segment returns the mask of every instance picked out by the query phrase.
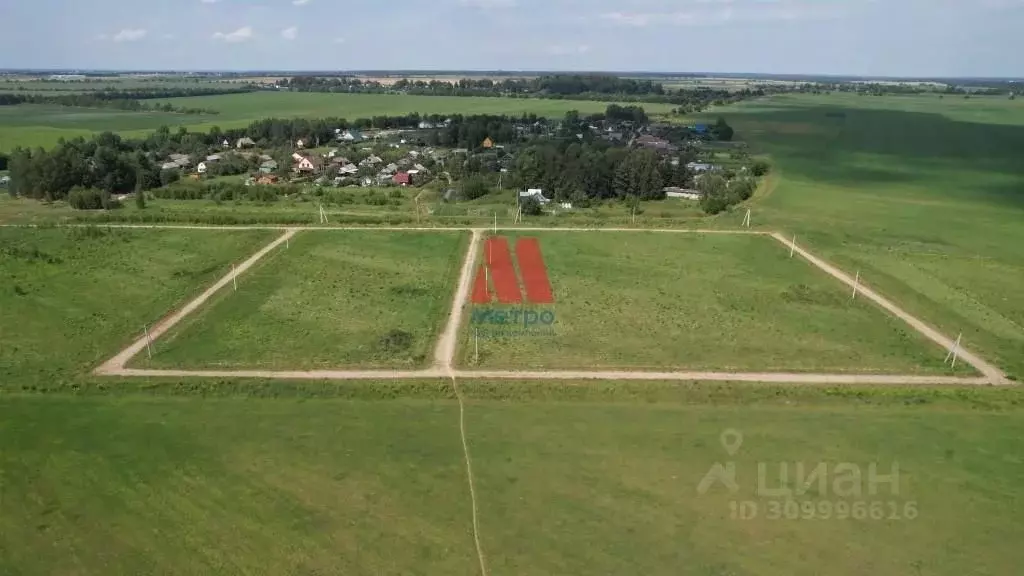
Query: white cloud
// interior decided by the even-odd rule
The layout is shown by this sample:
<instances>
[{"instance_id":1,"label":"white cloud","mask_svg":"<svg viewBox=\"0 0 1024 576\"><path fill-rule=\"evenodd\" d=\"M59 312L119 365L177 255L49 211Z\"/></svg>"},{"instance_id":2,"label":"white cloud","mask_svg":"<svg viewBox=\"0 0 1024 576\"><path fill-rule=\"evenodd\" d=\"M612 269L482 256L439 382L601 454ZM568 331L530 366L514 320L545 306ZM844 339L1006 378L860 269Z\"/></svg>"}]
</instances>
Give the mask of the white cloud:
<instances>
[{"instance_id":1,"label":"white cloud","mask_svg":"<svg viewBox=\"0 0 1024 576\"><path fill-rule=\"evenodd\" d=\"M297 37L298 27L292 26L281 30L281 37L287 40L293 40Z\"/></svg>"},{"instance_id":2,"label":"white cloud","mask_svg":"<svg viewBox=\"0 0 1024 576\"><path fill-rule=\"evenodd\" d=\"M129 42L141 40L143 38L147 35L147 31L144 29L123 29L112 36L112 40L115 42Z\"/></svg>"},{"instance_id":3,"label":"white cloud","mask_svg":"<svg viewBox=\"0 0 1024 576\"><path fill-rule=\"evenodd\" d=\"M612 12L599 15L601 19L620 25L629 26L644 27L650 24L651 20L654 16L653 14L633 13Z\"/></svg>"},{"instance_id":4,"label":"white cloud","mask_svg":"<svg viewBox=\"0 0 1024 576\"><path fill-rule=\"evenodd\" d=\"M162 35L162 38L166 40L172 40L176 38L177 37L173 34L168 33Z\"/></svg>"},{"instance_id":5,"label":"white cloud","mask_svg":"<svg viewBox=\"0 0 1024 576\"><path fill-rule=\"evenodd\" d=\"M253 29L249 26L244 26L234 31L226 33L220 32L215 32L212 37L215 39L230 43L236 43L243 42L252 38L253 34Z\"/></svg>"},{"instance_id":6,"label":"white cloud","mask_svg":"<svg viewBox=\"0 0 1024 576\"><path fill-rule=\"evenodd\" d=\"M311 0L292 0L292 4L296 6L302 6L310 3Z\"/></svg>"},{"instance_id":7,"label":"white cloud","mask_svg":"<svg viewBox=\"0 0 1024 576\"><path fill-rule=\"evenodd\" d=\"M335 44L344 44L347 40L343 37L336 37L331 41Z\"/></svg>"}]
</instances>

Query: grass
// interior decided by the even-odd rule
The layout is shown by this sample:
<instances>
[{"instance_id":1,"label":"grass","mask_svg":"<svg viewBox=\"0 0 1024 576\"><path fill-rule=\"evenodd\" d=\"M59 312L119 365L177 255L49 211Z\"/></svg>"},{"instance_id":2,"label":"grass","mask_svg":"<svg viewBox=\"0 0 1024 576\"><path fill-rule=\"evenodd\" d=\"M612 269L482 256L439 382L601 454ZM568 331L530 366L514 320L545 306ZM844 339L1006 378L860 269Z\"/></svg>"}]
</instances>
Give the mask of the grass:
<instances>
[{"instance_id":1,"label":"grass","mask_svg":"<svg viewBox=\"0 0 1024 576\"><path fill-rule=\"evenodd\" d=\"M162 125L177 126L195 122L198 116L160 112L134 112L111 109L98 109L25 104L14 106L0 106L0 151L9 151L18 146L32 148L40 146L47 148L53 145L61 138L70 139L81 136L88 137L92 134L108 130L117 132L146 131L154 130Z\"/></svg>"},{"instance_id":2,"label":"grass","mask_svg":"<svg viewBox=\"0 0 1024 576\"><path fill-rule=\"evenodd\" d=\"M727 116L741 137L772 157L777 170L775 190L754 201L754 222L797 233L804 243L849 271L860 270L865 282L949 334L963 333L965 345L980 352L1019 379L1024 373L1024 284L1024 229L1019 224L1024 213L1023 167L1018 154L1024 147L1024 101L1000 98L876 97L802 95L784 96L737 106Z\"/></svg>"},{"instance_id":3,"label":"grass","mask_svg":"<svg viewBox=\"0 0 1024 576\"><path fill-rule=\"evenodd\" d=\"M192 115L158 112L129 112L116 110L61 107L41 105L0 106L0 153L18 147L51 147L61 138L84 136L107 130L120 133L124 136L141 138L162 125L183 126L192 131L206 131L215 126L225 129L245 128L254 121L272 117L302 117L307 118L338 117L352 120L382 115L403 115L415 112L423 114L533 114L555 117L573 109L586 113L604 111L609 103L585 101L472 97L444 97L399 95L257 92L251 93L176 98L146 101L152 103L168 102L176 106L219 111L217 115ZM667 113L673 106L661 104L644 104L649 113Z\"/></svg>"},{"instance_id":4,"label":"grass","mask_svg":"<svg viewBox=\"0 0 1024 576\"><path fill-rule=\"evenodd\" d=\"M489 325L474 326L470 320L464 325L461 352L462 365L486 367L576 369L608 368L683 369L735 371L822 371L880 373L938 373L947 371L942 362L945 353L908 327L862 299L852 303L848 289L801 259L790 259L786 249L770 238L751 236L695 235L647 233L549 233L538 233L555 296L554 336L480 339L480 363L474 364L473 328L484 334L494 331Z\"/></svg>"},{"instance_id":5,"label":"grass","mask_svg":"<svg viewBox=\"0 0 1024 576\"><path fill-rule=\"evenodd\" d=\"M486 400L470 403L467 410L484 546L495 574L631 574L760 575L864 574L994 575L1011 573L1022 557L1011 536L1023 534L1017 516L1023 469L1019 455L1024 424L1019 415L926 409L800 406L796 407L662 404L498 403ZM791 488L798 461L810 469L824 461L831 473L839 462L853 463L864 473L862 498L839 498L832 491L808 494L796 500L817 503L892 502L901 515L905 504L912 501L920 514L912 520L768 519L770 499L757 495L759 463L768 469L768 486L779 487L779 467L788 462ZM719 485L701 496L696 487L714 463L735 461L739 491L733 495ZM900 468L900 488L895 496L885 484L874 498L865 493L871 462L885 475L895 461ZM755 501L760 508L758 518L743 520L730 517L730 501ZM718 439L730 427L743 433L741 451L729 457Z\"/></svg>"},{"instance_id":6,"label":"grass","mask_svg":"<svg viewBox=\"0 0 1024 576\"><path fill-rule=\"evenodd\" d=\"M451 233L316 231L299 233L290 245L271 255L239 279L239 291L223 290L213 301L157 342L152 361L140 357L136 362L141 366L188 368L311 369L351 366L372 367L421 367L432 357L433 345L449 309L466 244L467 234Z\"/></svg>"},{"instance_id":7,"label":"grass","mask_svg":"<svg viewBox=\"0 0 1024 576\"><path fill-rule=\"evenodd\" d=\"M474 574L476 563L455 405L425 402L259 401L133 398L15 397L0 397L0 469L3 473L3 497L0 501L0 574L143 574L166 573L219 574Z\"/></svg>"},{"instance_id":8,"label":"grass","mask_svg":"<svg viewBox=\"0 0 1024 576\"><path fill-rule=\"evenodd\" d=\"M716 384L462 383L479 510L481 540L491 574L643 574L750 575L858 574L1009 575L1021 561L1020 486L1024 486L1022 398L1017 390L840 389ZM4 497L0 503L0 572L16 574L70 573L217 573L478 574L456 405L447 382L419 399L381 400L377 394L418 395L410 388L361 382L326 386L361 400L238 397L243 388L220 398L120 396L0 396L0 468L4 473ZM850 462L865 470L873 461L885 472L894 461L900 463L900 492L894 498L883 485L880 500L917 503L916 520L731 520L728 501L734 498L768 504L754 493L758 462L776 474L780 463ZM719 487L702 496L695 488L713 463L736 461L740 491L733 497ZM730 458L718 442L724 428L737 428L745 436L739 453ZM282 391L315 384L286 383ZM833 494L810 497L836 502Z\"/></svg>"},{"instance_id":9,"label":"grass","mask_svg":"<svg viewBox=\"0 0 1024 576\"><path fill-rule=\"evenodd\" d=\"M0 390L49 389L77 383L81 377L140 333L144 324L152 323L226 271L230 262L254 251L272 235L265 231L220 231L178 230L140 231L101 228L49 229L0 228L0 341Z\"/></svg>"}]
</instances>

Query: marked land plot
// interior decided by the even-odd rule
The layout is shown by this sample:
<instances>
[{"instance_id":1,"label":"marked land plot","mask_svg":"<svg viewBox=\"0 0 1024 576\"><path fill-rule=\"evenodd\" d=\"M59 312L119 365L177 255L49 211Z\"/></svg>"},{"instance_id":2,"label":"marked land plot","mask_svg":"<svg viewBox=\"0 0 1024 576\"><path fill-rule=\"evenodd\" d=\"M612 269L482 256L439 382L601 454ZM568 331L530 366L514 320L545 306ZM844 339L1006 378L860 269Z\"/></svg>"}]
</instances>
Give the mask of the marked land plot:
<instances>
[{"instance_id":1,"label":"marked land plot","mask_svg":"<svg viewBox=\"0 0 1024 576\"><path fill-rule=\"evenodd\" d=\"M460 232L304 231L274 251L238 279L238 290L226 286L208 305L186 319L155 343L152 360L140 353L133 365L144 368L312 369L345 367L406 368L425 366L447 313L469 234Z\"/></svg>"},{"instance_id":2,"label":"marked land plot","mask_svg":"<svg viewBox=\"0 0 1024 576\"><path fill-rule=\"evenodd\" d=\"M769 237L750 235L669 235L643 232L609 234L530 231L506 234L507 240L488 245L500 251L521 243L521 237L536 238L540 247L543 271L550 281L554 303L539 304L525 291L518 303L509 303L509 288L499 272L485 274L485 290L477 279L472 306L466 313L461 336L460 365L466 367L517 369L577 369L618 368L731 371L938 374L950 371L943 363L946 352L863 298L853 299L846 287L799 257L791 258L787 250ZM504 267L503 254L497 255L491 267ZM515 259L521 280L524 266L521 254ZM482 303L480 295L490 292L490 303Z\"/></svg>"}]
</instances>

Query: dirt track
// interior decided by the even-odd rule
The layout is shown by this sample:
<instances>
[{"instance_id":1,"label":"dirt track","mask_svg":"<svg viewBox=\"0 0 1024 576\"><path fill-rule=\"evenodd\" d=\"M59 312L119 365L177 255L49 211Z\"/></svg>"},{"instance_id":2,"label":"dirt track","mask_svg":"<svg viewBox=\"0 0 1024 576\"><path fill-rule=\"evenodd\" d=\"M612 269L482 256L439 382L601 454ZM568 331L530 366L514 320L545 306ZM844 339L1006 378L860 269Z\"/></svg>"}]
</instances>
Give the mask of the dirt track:
<instances>
[{"instance_id":1,"label":"dirt track","mask_svg":"<svg viewBox=\"0 0 1024 576\"><path fill-rule=\"evenodd\" d=\"M456 370L453 365L458 335L473 276L473 270L484 228L473 228L471 242L462 267L447 324L438 341L432 369L410 371L362 370L271 371L263 370L154 370L125 368L126 362L146 348L147 338L143 336L97 368L94 374L113 376L349 380L413 379L436 378L534 380L653 380L676 381L737 381L775 383L842 384L895 384L1006 385L1010 383L999 369L968 350L961 348L958 356L983 375L979 377L805 373L769 373L616 371L612 370L578 371L518 371ZM283 235L259 251L184 307L153 326L149 332L149 339L154 341L264 256L301 230L468 230L464 228L427 228L289 227L234 227L234 229L285 229ZM858 294L871 300L943 348L950 349L955 345L952 340L867 287L860 283ZM770 236L790 249L792 243L779 233L753 231L604 228L524 228L514 230L539 231L649 232L670 233L760 234ZM852 288L855 281L843 272L798 246L792 246L795 253ZM145 228L224 229L216 226L190 226L128 225L122 227Z\"/></svg>"},{"instance_id":2,"label":"dirt track","mask_svg":"<svg viewBox=\"0 0 1024 576\"><path fill-rule=\"evenodd\" d=\"M160 321L148 330L148 339L145 334L129 346L97 368L94 373L100 375L124 375L125 371L124 365L133 357L147 347L147 342L155 340L204 303L218 291L229 283L240 274L248 269L264 256L296 234L297 229L288 229L284 234L269 244L238 266L181 309Z\"/></svg>"}]
</instances>

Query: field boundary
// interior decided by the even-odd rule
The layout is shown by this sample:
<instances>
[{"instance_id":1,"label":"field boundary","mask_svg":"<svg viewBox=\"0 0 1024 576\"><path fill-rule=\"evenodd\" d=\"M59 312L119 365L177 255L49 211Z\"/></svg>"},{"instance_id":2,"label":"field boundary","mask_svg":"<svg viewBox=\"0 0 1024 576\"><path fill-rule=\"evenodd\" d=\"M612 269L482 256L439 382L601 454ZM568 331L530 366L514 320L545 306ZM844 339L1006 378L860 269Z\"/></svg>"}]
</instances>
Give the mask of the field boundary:
<instances>
[{"instance_id":1,"label":"field boundary","mask_svg":"<svg viewBox=\"0 0 1024 576\"><path fill-rule=\"evenodd\" d=\"M576 370L517 371L513 370L455 370L453 365L464 308L467 304L480 243L487 228L471 227L393 227L257 226L111 225L126 228L214 229L228 230L251 229L283 230L284 234L263 248L180 310L161 321L151 331L94 370L94 374L102 376L153 377L246 378L295 380L375 380L437 378L494 379L720 381L736 381L774 383L829 384L1008 385L1012 384L999 369L967 349L959 347L959 356L983 376L874 375L870 374L761 372ZM463 264L445 329L438 338L433 367L422 370L222 370L130 369L124 366L145 347L198 308L214 294L276 247L302 230L429 231L468 231L473 234ZM852 288L856 283L850 276L776 232L759 230L737 230L547 227L510 227L494 226L493 231L594 232L641 232L697 234L733 234L769 236L829 275ZM858 281L859 293L933 342L946 349L954 348L953 340Z\"/></svg>"},{"instance_id":2,"label":"field boundary","mask_svg":"<svg viewBox=\"0 0 1024 576\"><path fill-rule=\"evenodd\" d=\"M94 373L98 375L117 375L123 372L127 363L150 344L197 309L221 289L231 282L274 249L287 241L297 233L298 229L288 229L279 237L265 246L231 271L198 296L176 312L166 317L157 323L142 336L123 350L95 369Z\"/></svg>"}]
</instances>

